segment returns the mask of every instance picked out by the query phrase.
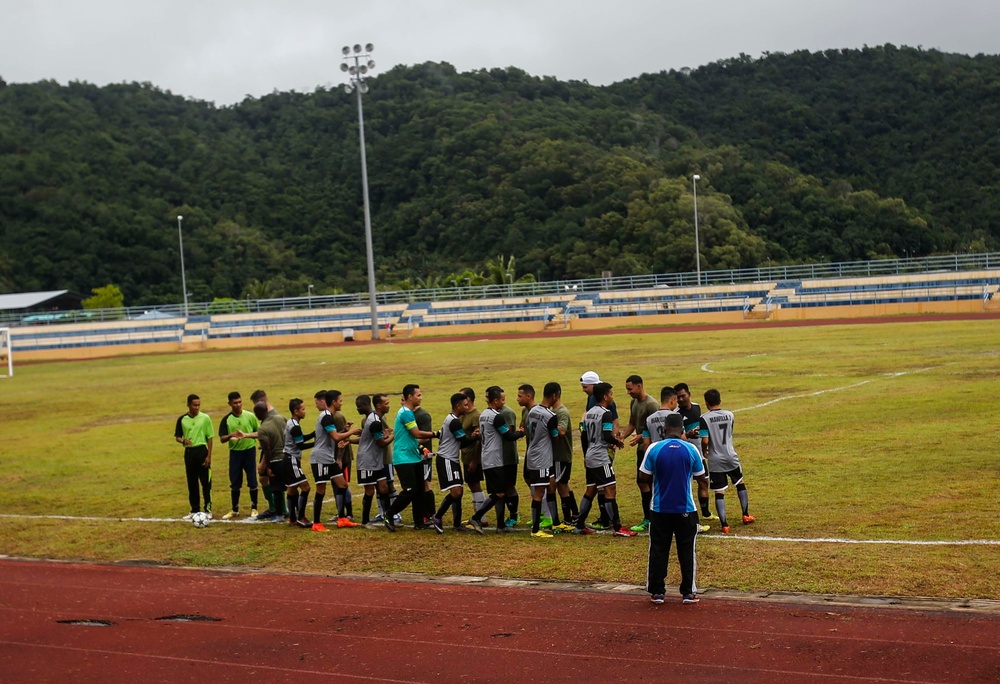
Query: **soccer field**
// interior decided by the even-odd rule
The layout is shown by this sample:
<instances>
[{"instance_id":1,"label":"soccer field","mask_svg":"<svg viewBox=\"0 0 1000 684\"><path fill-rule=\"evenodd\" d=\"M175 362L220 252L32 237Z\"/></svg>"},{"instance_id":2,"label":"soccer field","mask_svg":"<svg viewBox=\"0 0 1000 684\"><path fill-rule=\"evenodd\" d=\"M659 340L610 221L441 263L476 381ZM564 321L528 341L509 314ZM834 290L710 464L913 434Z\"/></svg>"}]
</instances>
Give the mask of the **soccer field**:
<instances>
[{"instance_id":1,"label":"soccer field","mask_svg":"<svg viewBox=\"0 0 1000 684\"><path fill-rule=\"evenodd\" d=\"M309 399L316 390L335 388L346 394L345 413L351 417L354 394L380 391L392 394L393 414L404 383L419 382L436 427L447 413L448 396L462 386L503 385L513 406L517 384L559 381L575 421L582 415L585 397L577 384L582 371L595 370L614 387L625 425L628 402L623 379L637 372L655 397L662 385L688 382L696 401L711 386L722 391L724 406L736 413L735 445L742 461L756 523L723 537L716 529L698 539L700 586L732 589L1000 598L1000 532L996 438L1000 409L993 395L1000 373L996 320L781 328L764 326L712 332L620 333L589 336L330 346L321 348L196 353L19 366L14 377L0 380L0 459L4 464L4 528L0 554L103 560L142 559L170 564L258 566L281 570L339 573L401 571L642 583L645 568L646 540L562 535L550 540L530 539L526 534L479 537L403 531L393 537L380 530L336 530L323 534L293 531L282 525L215 524L201 531L187 524L130 520L136 518L179 518L187 509L181 449L171 435L188 393L197 393L216 426L226 411L226 393L264 388L283 415L291 397ZM630 448L618 457L619 500L626 525L642 517L634 477L634 452ZM214 460L214 502L217 516L228 508L227 448L217 443ZM574 488L582 493L582 468L575 467ZM125 521L64 519L47 516L129 519ZM729 491L730 518L738 509L734 491ZM522 521L529 510L522 486ZM307 425L316 415L308 400ZM676 564L667 582L677 581Z\"/></svg>"}]
</instances>

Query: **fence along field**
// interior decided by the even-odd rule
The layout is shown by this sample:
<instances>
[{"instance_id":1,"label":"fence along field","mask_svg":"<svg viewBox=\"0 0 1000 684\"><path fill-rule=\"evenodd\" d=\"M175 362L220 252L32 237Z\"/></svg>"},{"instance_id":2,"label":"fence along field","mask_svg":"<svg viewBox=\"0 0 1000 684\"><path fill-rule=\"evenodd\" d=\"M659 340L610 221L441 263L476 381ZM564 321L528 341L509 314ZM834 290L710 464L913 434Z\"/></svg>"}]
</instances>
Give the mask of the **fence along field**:
<instances>
[{"instance_id":1,"label":"fence along field","mask_svg":"<svg viewBox=\"0 0 1000 684\"><path fill-rule=\"evenodd\" d=\"M170 437L188 392L197 392L216 426L224 413L226 393L263 387L283 413L291 397L309 398L319 388L338 388L349 397L361 392L398 392L405 382L419 382L436 424L445 416L449 393L462 386L504 385L512 403L518 383L558 380L575 419L582 414L584 399L577 378L591 368L615 385L618 405L627 411L624 377L637 372L655 397L663 383L689 382L697 399L710 386L722 390L724 406L737 412L736 446L744 464L755 523L725 538L714 530L699 538L699 584L718 588L1000 598L997 493L1000 475L995 457L995 437L1000 411L994 396L1000 369L995 320L925 323L918 322L705 332L627 333L581 337L397 344L151 356L73 363L24 364L3 383L0 458L6 464L3 554L105 560L140 559L170 564L256 566L310 572L416 572L632 582L642 582L646 548L644 540L562 536L544 542L519 535L473 539L406 532L391 538L376 529L299 534L280 525L214 525L199 531L186 524L139 522L134 518L179 518L187 509L181 453ZM634 486L634 453L629 449L617 457L623 520L637 520L640 504ZM227 448L216 443L213 488L217 511L228 505ZM817 538L872 542L864 544L816 543ZM60 519L44 516L91 516L101 520ZM575 489L582 491L582 469L576 468ZM939 542L928 546L887 542Z\"/></svg>"}]
</instances>

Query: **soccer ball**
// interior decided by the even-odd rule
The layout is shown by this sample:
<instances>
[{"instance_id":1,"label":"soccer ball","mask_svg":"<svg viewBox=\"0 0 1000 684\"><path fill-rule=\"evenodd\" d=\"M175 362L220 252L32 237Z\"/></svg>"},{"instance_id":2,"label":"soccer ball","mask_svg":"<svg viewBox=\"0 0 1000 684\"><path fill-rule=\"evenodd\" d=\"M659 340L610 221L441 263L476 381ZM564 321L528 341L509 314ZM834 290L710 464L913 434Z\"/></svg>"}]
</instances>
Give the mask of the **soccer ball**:
<instances>
[{"instance_id":1,"label":"soccer ball","mask_svg":"<svg viewBox=\"0 0 1000 684\"><path fill-rule=\"evenodd\" d=\"M204 512L197 512L192 515L191 521L193 525L197 528L204 528L208 526L210 520L208 514Z\"/></svg>"}]
</instances>

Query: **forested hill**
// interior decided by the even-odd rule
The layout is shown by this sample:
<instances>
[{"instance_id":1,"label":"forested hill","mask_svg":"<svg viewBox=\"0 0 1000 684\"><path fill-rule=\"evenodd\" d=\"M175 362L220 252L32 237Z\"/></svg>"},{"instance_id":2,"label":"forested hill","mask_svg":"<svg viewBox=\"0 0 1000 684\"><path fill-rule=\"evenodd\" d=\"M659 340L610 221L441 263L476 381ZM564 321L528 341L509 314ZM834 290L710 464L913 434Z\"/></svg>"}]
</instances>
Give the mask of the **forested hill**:
<instances>
[{"instance_id":1,"label":"forested hill","mask_svg":"<svg viewBox=\"0 0 1000 684\"><path fill-rule=\"evenodd\" d=\"M534 77L514 68L462 73L443 63L396 68L370 80L364 106L379 285L461 283L498 269L497 255L515 256L517 270L543 279L695 269L691 174L701 174L698 192L703 268L730 268L791 261L831 260L995 248L1000 237L997 215L999 61L890 47L730 60L691 71L648 75L606 88ZM180 300L176 216L183 215L188 287L194 299L302 294L364 289L363 219L355 101L338 88L249 98L231 108L185 99L147 84L6 84L0 78L0 291L67 288L84 292L107 283L120 284L129 305Z\"/></svg>"}]
</instances>

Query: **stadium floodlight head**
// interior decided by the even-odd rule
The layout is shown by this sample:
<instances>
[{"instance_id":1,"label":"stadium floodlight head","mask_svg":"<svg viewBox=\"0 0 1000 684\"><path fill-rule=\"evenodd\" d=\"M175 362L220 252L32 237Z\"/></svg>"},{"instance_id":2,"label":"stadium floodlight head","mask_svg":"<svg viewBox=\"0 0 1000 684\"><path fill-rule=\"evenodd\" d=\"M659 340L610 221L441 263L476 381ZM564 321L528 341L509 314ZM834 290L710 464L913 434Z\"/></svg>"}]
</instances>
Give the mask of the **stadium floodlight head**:
<instances>
[{"instance_id":1,"label":"stadium floodlight head","mask_svg":"<svg viewBox=\"0 0 1000 684\"><path fill-rule=\"evenodd\" d=\"M369 60L367 64L368 68L373 70L375 68L376 64L374 60Z\"/></svg>"},{"instance_id":2,"label":"stadium floodlight head","mask_svg":"<svg viewBox=\"0 0 1000 684\"><path fill-rule=\"evenodd\" d=\"M374 45L371 43L367 43L365 46L365 51L369 53L371 53L374 49Z\"/></svg>"},{"instance_id":3,"label":"stadium floodlight head","mask_svg":"<svg viewBox=\"0 0 1000 684\"><path fill-rule=\"evenodd\" d=\"M363 75L367 73L368 72L368 68L366 65L362 64L358 69L361 74Z\"/></svg>"},{"instance_id":4,"label":"stadium floodlight head","mask_svg":"<svg viewBox=\"0 0 1000 684\"><path fill-rule=\"evenodd\" d=\"M353 48L353 52L356 53L360 53L362 50L362 46L359 44L355 44Z\"/></svg>"},{"instance_id":5,"label":"stadium floodlight head","mask_svg":"<svg viewBox=\"0 0 1000 684\"><path fill-rule=\"evenodd\" d=\"M367 93L369 90L369 86L365 83L361 82L363 83L360 83L359 88L361 93Z\"/></svg>"},{"instance_id":6,"label":"stadium floodlight head","mask_svg":"<svg viewBox=\"0 0 1000 684\"><path fill-rule=\"evenodd\" d=\"M349 72L352 76L356 75L358 71L357 67L353 66L350 66L348 70Z\"/></svg>"},{"instance_id":7,"label":"stadium floodlight head","mask_svg":"<svg viewBox=\"0 0 1000 684\"><path fill-rule=\"evenodd\" d=\"M344 93L349 94L353 93L354 87L350 84L343 84Z\"/></svg>"},{"instance_id":8,"label":"stadium floodlight head","mask_svg":"<svg viewBox=\"0 0 1000 684\"><path fill-rule=\"evenodd\" d=\"M345 45L342 49L342 53L345 57L346 56L350 54L350 47Z\"/></svg>"},{"instance_id":9,"label":"stadium floodlight head","mask_svg":"<svg viewBox=\"0 0 1000 684\"><path fill-rule=\"evenodd\" d=\"M349 68L346 62L342 62L340 67L342 72L347 72Z\"/></svg>"}]
</instances>

